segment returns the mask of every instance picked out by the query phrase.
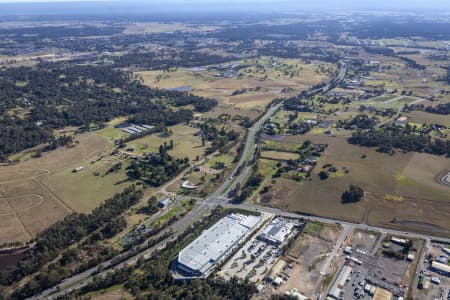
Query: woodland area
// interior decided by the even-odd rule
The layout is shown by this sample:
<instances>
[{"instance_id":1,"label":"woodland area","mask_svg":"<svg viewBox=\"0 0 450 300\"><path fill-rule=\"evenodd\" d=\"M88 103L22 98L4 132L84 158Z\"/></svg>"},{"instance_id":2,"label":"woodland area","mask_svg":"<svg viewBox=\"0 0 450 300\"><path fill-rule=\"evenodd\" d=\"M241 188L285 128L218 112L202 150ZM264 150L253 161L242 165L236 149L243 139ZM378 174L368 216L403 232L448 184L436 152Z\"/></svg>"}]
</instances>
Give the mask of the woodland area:
<instances>
[{"instance_id":1,"label":"woodland area","mask_svg":"<svg viewBox=\"0 0 450 300\"><path fill-rule=\"evenodd\" d=\"M407 152L411 151L428 153L430 154L450 156L450 141L437 138L433 139L431 137L408 132L408 129L403 129L396 127L391 127L381 131L361 131L353 132L351 137L348 140L349 143L367 147L377 147L379 152L388 153L392 153L394 149L399 149Z\"/></svg>"},{"instance_id":2,"label":"woodland area","mask_svg":"<svg viewBox=\"0 0 450 300\"><path fill-rule=\"evenodd\" d=\"M199 97L187 93L148 88L130 73L117 70L107 66L83 65L71 65L63 67L59 65L46 64L35 68L22 67L8 69L0 72L0 88L3 92L0 107L0 130L2 134L0 138L0 159L4 161L8 155L45 143L50 143L54 142L52 131L67 126L76 126L89 129L94 123L98 127L116 117L127 116L129 120L140 124L173 125L192 120L192 110L182 108L192 104L197 111L202 112L210 110L217 104L216 100ZM181 107L175 110L170 106ZM11 114L11 111L20 112Z\"/></svg>"}]
</instances>

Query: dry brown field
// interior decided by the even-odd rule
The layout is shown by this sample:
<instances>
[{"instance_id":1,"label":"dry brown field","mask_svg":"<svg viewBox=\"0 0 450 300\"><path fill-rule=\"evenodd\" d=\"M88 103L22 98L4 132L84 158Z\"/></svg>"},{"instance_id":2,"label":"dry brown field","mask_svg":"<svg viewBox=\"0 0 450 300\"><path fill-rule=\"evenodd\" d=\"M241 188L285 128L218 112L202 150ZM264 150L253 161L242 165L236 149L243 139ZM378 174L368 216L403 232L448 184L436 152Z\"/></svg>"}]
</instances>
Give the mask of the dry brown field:
<instances>
[{"instance_id":1,"label":"dry brown field","mask_svg":"<svg viewBox=\"0 0 450 300\"><path fill-rule=\"evenodd\" d=\"M294 143L300 145L304 140L309 139L316 143L324 143L329 145L312 174L311 179L300 183L284 178L277 178L270 191L265 197L271 199L269 205L293 211L298 211L333 218L366 223L373 225L401 228L407 227L412 230L430 232L442 235L450 236L450 196L449 187L440 183L437 179L445 172L450 171L450 162L449 158L420 153L397 153L392 156L380 153L373 149L360 147L348 144L344 137L331 137L306 135L287 137L283 143ZM342 205L340 197L350 184L361 186L365 191L365 199L358 203ZM320 180L318 175L324 164L333 164L339 171L331 174L328 180ZM348 174L342 171L343 166L349 170ZM366 158L360 157L366 154Z\"/></svg>"}]
</instances>

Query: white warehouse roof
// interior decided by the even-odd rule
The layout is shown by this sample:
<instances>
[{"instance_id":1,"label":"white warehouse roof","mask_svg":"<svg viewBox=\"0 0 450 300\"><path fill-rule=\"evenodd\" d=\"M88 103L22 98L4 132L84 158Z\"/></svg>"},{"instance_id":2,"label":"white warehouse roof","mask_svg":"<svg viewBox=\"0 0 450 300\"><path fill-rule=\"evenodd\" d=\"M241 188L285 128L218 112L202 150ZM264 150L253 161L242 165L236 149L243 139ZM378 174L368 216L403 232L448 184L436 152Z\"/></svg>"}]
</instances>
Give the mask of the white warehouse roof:
<instances>
[{"instance_id":1,"label":"white warehouse roof","mask_svg":"<svg viewBox=\"0 0 450 300\"><path fill-rule=\"evenodd\" d=\"M271 223L266 226L262 232L258 237L260 239L273 243L277 244L281 244L287 237L292 231L292 230L295 225L294 223L290 223L280 218L276 218L278 219L274 219Z\"/></svg>"},{"instance_id":2,"label":"white warehouse roof","mask_svg":"<svg viewBox=\"0 0 450 300\"><path fill-rule=\"evenodd\" d=\"M432 268L441 272L443 272L449 274L450 274L450 266L436 261L433 261L432 264Z\"/></svg>"},{"instance_id":3,"label":"white warehouse roof","mask_svg":"<svg viewBox=\"0 0 450 300\"><path fill-rule=\"evenodd\" d=\"M199 237L182 250L179 254L178 259L181 269L188 270L193 273L199 273L204 274L219 261L232 248L248 233L257 225L261 218L258 216L248 216L240 214L230 214L219 221L210 228L202 233Z\"/></svg>"}]
</instances>

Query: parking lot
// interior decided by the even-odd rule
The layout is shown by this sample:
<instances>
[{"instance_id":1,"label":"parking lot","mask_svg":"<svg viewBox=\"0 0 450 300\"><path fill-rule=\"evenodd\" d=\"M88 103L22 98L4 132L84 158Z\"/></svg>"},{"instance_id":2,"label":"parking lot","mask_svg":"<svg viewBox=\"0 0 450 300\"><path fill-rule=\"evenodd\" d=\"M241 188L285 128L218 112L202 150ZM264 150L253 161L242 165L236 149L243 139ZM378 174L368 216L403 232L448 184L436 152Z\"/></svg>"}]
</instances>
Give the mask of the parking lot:
<instances>
[{"instance_id":1,"label":"parking lot","mask_svg":"<svg viewBox=\"0 0 450 300\"><path fill-rule=\"evenodd\" d=\"M427 243L425 247L425 252L419 264L418 272L414 281L412 293L415 299L433 300L437 299L450 300L450 277L439 273L430 268L431 260L440 258L446 260L444 259L450 255L442 250L442 246L448 247L448 245L443 245ZM421 288L419 287L419 283L421 274L423 276Z\"/></svg>"},{"instance_id":2,"label":"parking lot","mask_svg":"<svg viewBox=\"0 0 450 300\"><path fill-rule=\"evenodd\" d=\"M255 282L255 283L261 281L265 275L275 263L277 259L281 256L282 250L277 246L270 245L265 242L253 238L250 243L245 245L242 250L237 253L224 267L222 271L224 278L230 278L235 276Z\"/></svg>"},{"instance_id":3,"label":"parking lot","mask_svg":"<svg viewBox=\"0 0 450 300\"><path fill-rule=\"evenodd\" d=\"M376 236L369 232L365 232L355 231L352 236L349 242L345 248L340 259L344 261L346 266L339 271L329 291L330 295L337 299L357 299L368 300L373 298L376 293L392 294L393 299L400 297L406 298L410 281L410 275L415 267L415 262L419 259L415 256L408 260L406 253L402 258L394 256L407 252L407 254L414 253L418 250L420 251L422 243L413 239L411 250L403 250L406 246L392 242L389 237L382 235ZM341 273L348 275L339 277ZM344 268L347 268L347 272L343 272Z\"/></svg>"},{"instance_id":4,"label":"parking lot","mask_svg":"<svg viewBox=\"0 0 450 300\"><path fill-rule=\"evenodd\" d=\"M383 257L377 257L360 253L355 253L353 256L362 262L362 264L352 263L353 269L349 278L350 278L344 289L344 300L348 297L352 297L356 299L371 299L374 293L370 291L371 286L380 287L392 291L395 296L405 296L406 291L406 287L401 284L402 279L406 272L409 264L406 260L402 261L398 261Z\"/></svg>"},{"instance_id":5,"label":"parking lot","mask_svg":"<svg viewBox=\"0 0 450 300\"><path fill-rule=\"evenodd\" d=\"M283 247L287 242L287 241L298 233L298 228L291 231L282 244L277 245L258 239L258 235L265 229L263 228L252 237L224 266L221 271L221 276L227 279L235 276L243 279L247 279L255 283L264 282L269 271L274 267L283 253Z\"/></svg>"}]
</instances>

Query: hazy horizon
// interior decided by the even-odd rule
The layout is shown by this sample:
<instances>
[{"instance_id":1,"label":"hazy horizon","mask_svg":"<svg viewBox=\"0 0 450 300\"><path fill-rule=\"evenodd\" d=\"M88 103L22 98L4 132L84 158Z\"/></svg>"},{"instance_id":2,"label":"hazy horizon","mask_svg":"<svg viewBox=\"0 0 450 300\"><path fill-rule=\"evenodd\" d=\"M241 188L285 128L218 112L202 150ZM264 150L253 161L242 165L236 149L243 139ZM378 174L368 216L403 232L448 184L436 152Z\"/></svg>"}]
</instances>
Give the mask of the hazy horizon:
<instances>
[{"instance_id":1,"label":"hazy horizon","mask_svg":"<svg viewBox=\"0 0 450 300\"><path fill-rule=\"evenodd\" d=\"M385 10L408 11L437 11L441 13L450 13L450 1L435 0L423 1L412 1L402 0L392 1L384 0L372 1L344 0L337 3L331 0L304 1L300 0L185 0L149 1L129 1L117 0L113 1L67 0L0 0L1 14L25 15L30 14L61 14L65 13L80 14L92 14L95 6L95 12L101 13L124 14L131 13L140 14L160 12L174 12L178 13L189 12L205 12L209 11L216 12L262 12L299 13L314 10L328 11L345 10L351 11L360 10Z\"/></svg>"}]
</instances>

